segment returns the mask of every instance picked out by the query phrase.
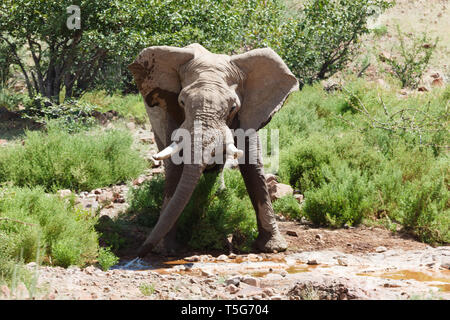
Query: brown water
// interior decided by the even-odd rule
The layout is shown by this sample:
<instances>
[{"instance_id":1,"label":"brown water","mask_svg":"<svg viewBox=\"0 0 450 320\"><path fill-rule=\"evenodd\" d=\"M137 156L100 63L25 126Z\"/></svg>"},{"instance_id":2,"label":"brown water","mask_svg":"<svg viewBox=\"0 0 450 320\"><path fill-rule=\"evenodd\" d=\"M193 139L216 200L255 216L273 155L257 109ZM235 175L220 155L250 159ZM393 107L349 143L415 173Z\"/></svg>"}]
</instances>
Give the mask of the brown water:
<instances>
[{"instance_id":1,"label":"brown water","mask_svg":"<svg viewBox=\"0 0 450 320\"><path fill-rule=\"evenodd\" d=\"M381 274L356 274L362 276L370 276L396 280L413 280L421 282L442 282L445 284L430 284L430 286L441 288L440 289L445 292L450 292L450 270L445 270L441 272L433 272L427 273L418 271L404 270L397 271L388 272Z\"/></svg>"}]
</instances>

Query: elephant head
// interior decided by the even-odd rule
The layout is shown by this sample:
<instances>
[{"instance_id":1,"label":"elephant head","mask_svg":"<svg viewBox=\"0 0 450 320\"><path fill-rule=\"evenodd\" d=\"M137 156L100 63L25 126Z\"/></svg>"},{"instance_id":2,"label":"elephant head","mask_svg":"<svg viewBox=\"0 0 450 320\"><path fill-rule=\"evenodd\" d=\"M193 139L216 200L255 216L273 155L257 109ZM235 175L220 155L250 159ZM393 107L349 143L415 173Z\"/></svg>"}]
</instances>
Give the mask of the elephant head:
<instances>
[{"instance_id":1,"label":"elephant head","mask_svg":"<svg viewBox=\"0 0 450 320\"><path fill-rule=\"evenodd\" d=\"M280 57L270 48L256 49L242 54L231 56L211 53L199 44L193 44L183 48L164 46L155 46L144 49L129 67L145 102L146 107L160 152L153 158L171 161L171 156L183 150L184 156L189 152L192 160L195 156L195 127L201 127L203 138L201 144L203 150L213 150L214 144L221 141L228 156L240 157L243 152L235 147L233 136L230 130L230 125L246 130L251 129L258 130L267 124L275 113L281 108L285 100L291 92L298 89L298 82ZM199 162L185 163L176 189L161 213L159 220L139 252L141 257L150 251L169 231L175 223L187 204L212 154L208 151ZM191 135L190 139L172 142L171 137L172 132L182 128Z\"/></svg>"}]
</instances>

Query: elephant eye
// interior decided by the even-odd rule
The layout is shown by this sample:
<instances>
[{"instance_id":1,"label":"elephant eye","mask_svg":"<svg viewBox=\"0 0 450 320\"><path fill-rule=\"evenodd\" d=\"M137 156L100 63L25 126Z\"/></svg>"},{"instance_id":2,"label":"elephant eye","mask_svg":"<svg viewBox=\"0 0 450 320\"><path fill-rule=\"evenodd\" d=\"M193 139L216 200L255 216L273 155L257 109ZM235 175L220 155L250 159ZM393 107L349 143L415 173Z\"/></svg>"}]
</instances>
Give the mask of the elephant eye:
<instances>
[{"instance_id":1,"label":"elephant eye","mask_svg":"<svg viewBox=\"0 0 450 320\"><path fill-rule=\"evenodd\" d=\"M185 106L184 100L179 99L181 100L179 101L181 106L185 107L183 106Z\"/></svg>"}]
</instances>

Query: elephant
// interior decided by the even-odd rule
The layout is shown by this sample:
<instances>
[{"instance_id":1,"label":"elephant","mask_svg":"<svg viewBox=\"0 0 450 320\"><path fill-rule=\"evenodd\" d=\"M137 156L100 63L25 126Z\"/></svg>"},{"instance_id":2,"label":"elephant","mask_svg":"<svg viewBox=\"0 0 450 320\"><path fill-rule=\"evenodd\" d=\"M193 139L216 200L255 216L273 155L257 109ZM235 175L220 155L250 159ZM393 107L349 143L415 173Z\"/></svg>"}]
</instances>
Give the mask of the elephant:
<instances>
[{"instance_id":1,"label":"elephant","mask_svg":"<svg viewBox=\"0 0 450 320\"><path fill-rule=\"evenodd\" d=\"M261 150L261 142L257 133L253 139L246 138L244 150L237 149L231 130L241 129L245 131L253 129L255 132L264 127L281 108L290 94L299 89L298 81L278 54L270 48L257 48L241 54L229 55L212 53L199 44L195 43L184 47L152 46L144 49L128 67L132 74L142 97L150 120L159 153L152 158L163 160L166 173L162 209L157 223L136 254L141 259L159 246L168 251L177 249L176 236L176 222L187 204L204 171L212 165L208 162L214 154L206 152L204 158L194 163L181 163L173 161L174 155L183 153L194 157L195 125L199 126L205 137L219 137L228 157L239 158L239 168L257 217L258 235L254 244L255 249L262 252L286 251L287 243L279 231L265 178ZM188 139L184 142L172 142L173 135L181 129L190 134L192 139ZM201 147L209 151L213 143L211 138L207 138L201 141ZM249 161L250 154L256 155L255 161Z\"/></svg>"}]
</instances>

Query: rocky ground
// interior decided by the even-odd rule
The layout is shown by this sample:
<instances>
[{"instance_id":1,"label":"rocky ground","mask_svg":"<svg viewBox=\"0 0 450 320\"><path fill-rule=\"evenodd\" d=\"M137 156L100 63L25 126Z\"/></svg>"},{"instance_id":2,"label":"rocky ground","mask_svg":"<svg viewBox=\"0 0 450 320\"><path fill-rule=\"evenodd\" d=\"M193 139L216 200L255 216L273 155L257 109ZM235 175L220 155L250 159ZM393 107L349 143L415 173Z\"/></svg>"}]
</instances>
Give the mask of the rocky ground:
<instances>
[{"instance_id":1,"label":"rocky ground","mask_svg":"<svg viewBox=\"0 0 450 320\"><path fill-rule=\"evenodd\" d=\"M377 228L359 228L333 231L313 228L307 225L289 222L280 222L281 229L291 245L286 253L236 255L232 253L213 256L205 253L192 253L176 257L150 256L144 261L131 262L127 258L107 272L91 266L84 269L73 267L68 269L48 267L38 267L33 263L26 265L38 275L38 283L34 295L36 299L107 300L129 299L138 300L175 299L189 300L214 299L228 300L243 299L257 300L340 299L450 299L450 247L433 248L398 236L392 236L385 230ZM28 298L30 293L21 285L12 293L3 286L1 295L5 298Z\"/></svg>"}]
</instances>

